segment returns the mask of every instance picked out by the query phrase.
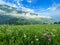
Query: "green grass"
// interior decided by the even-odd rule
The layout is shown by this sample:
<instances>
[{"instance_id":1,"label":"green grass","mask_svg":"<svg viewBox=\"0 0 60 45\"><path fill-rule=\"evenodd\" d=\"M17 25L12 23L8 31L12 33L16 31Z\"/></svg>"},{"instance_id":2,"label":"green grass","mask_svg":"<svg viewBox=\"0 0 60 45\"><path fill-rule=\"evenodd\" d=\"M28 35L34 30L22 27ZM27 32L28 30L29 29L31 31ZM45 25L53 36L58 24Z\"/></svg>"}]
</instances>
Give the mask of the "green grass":
<instances>
[{"instance_id":1,"label":"green grass","mask_svg":"<svg viewBox=\"0 0 60 45\"><path fill-rule=\"evenodd\" d=\"M60 45L60 24L50 25L44 24L46 25L20 25L22 26L18 25L0 25L0 45Z\"/></svg>"}]
</instances>

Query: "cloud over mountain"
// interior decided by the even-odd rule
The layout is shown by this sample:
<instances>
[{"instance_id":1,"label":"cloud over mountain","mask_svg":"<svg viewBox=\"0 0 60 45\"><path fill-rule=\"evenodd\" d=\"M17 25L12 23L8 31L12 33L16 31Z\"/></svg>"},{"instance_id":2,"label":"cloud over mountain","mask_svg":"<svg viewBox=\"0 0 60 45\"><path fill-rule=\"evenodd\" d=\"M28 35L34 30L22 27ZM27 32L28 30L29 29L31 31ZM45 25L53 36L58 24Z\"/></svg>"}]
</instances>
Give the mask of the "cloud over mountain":
<instances>
[{"instance_id":1,"label":"cloud over mountain","mask_svg":"<svg viewBox=\"0 0 60 45\"><path fill-rule=\"evenodd\" d=\"M1 7L0 8L0 12L2 12L2 14L8 14L6 15L10 14L8 15L19 16L17 17L21 16L29 18L52 18L49 16L40 16L39 14L35 15L34 13L35 13L33 9L26 8L23 6L20 5L22 4L18 5L17 5L13 3L8 2L1 0L0 1L1 1L0 5ZM22 0L13 0L18 2L16 2L17 4ZM22 8L22 10L20 11L20 8ZM23 12L21 13L17 13L20 12ZM3 4L3 5L2 6L2 4ZM2 10L1 11L1 9L2 9ZM32 13L32 14L31 15L31 13Z\"/></svg>"}]
</instances>

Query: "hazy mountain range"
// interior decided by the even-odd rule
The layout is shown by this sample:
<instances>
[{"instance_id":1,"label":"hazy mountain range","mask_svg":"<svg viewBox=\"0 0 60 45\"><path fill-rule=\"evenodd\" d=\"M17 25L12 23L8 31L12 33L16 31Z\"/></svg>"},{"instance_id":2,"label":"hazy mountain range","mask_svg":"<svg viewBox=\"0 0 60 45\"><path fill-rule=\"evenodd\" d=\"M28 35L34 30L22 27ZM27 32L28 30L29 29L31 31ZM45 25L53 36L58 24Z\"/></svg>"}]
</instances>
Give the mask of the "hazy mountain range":
<instances>
[{"instance_id":1,"label":"hazy mountain range","mask_svg":"<svg viewBox=\"0 0 60 45\"><path fill-rule=\"evenodd\" d=\"M60 18L59 17L55 17L51 16L53 17L45 16L41 16L38 14L32 12L20 10L14 7L4 4L0 4L0 23L4 23L4 21L8 23L8 20L13 20L14 21L15 18L16 20L21 19L21 17L25 19L30 20L28 19L39 21L40 23L40 21L44 22L48 22L48 23L56 21L59 21ZM13 23L14 22L12 22L12 23Z\"/></svg>"}]
</instances>

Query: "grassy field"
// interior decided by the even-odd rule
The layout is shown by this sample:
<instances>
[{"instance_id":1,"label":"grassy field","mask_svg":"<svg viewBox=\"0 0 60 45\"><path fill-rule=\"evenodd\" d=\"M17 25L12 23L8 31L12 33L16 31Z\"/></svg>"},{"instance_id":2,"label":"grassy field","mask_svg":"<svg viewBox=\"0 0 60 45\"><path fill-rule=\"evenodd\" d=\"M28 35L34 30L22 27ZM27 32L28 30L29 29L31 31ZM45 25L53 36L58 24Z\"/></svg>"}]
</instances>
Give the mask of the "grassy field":
<instances>
[{"instance_id":1,"label":"grassy field","mask_svg":"<svg viewBox=\"0 0 60 45\"><path fill-rule=\"evenodd\" d=\"M50 25L44 24L46 25L20 25L22 26L18 25L0 25L0 45L60 45L60 24L56 24Z\"/></svg>"}]
</instances>

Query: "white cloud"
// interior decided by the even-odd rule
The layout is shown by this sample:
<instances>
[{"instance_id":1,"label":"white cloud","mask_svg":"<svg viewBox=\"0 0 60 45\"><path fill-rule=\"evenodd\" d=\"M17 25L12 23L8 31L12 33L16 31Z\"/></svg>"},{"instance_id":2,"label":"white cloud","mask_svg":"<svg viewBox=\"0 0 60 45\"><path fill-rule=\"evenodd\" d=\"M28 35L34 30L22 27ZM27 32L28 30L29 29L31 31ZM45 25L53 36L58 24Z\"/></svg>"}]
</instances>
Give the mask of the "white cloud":
<instances>
[{"instance_id":1,"label":"white cloud","mask_svg":"<svg viewBox=\"0 0 60 45\"><path fill-rule=\"evenodd\" d=\"M53 16L59 16L60 14L60 4L51 4L53 5L46 9L42 10L41 10L40 14L43 15L48 16L46 15Z\"/></svg>"},{"instance_id":2,"label":"white cloud","mask_svg":"<svg viewBox=\"0 0 60 45\"><path fill-rule=\"evenodd\" d=\"M2 14L6 12L2 10L1 11L0 9L0 14Z\"/></svg>"},{"instance_id":3,"label":"white cloud","mask_svg":"<svg viewBox=\"0 0 60 45\"><path fill-rule=\"evenodd\" d=\"M56 15L56 16L60 15L60 4L56 4L52 6L50 10L51 15Z\"/></svg>"},{"instance_id":4,"label":"white cloud","mask_svg":"<svg viewBox=\"0 0 60 45\"><path fill-rule=\"evenodd\" d=\"M32 15L28 12L29 13L24 14L26 13L19 14L15 11L14 11L11 13L10 14L17 17L22 17L20 16L27 18L34 18L32 19L37 18L44 18L51 19L51 16L42 16L37 14L37 15L32 14Z\"/></svg>"},{"instance_id":5,"label":"white cloud","mask_svg":"<svg viewBox=\"0 0 60 45\"><path fill-rule=\"evenodd\" d=\"M12 3L6 2L4 0L0 0L0 4L3 5L8 5L12 7L17 7L17 5Z\"/></svg>"},{"instance_id":6,"label":"white cloud","mask_svg":"<svg viewBox=\"0 0 60 45\"><path fill-rule=\"evenodd\" d=\"M54 4L47 10L56 11L54 10L59 10L60 6L60 4Z\"/></svg>"},{"instance_id":7,"label":"white cloud","mask_svg":"<svg viewBox=\"0 0 60 45\"><path fill-rule=\"evenodd\" d=\"M22 10L26 12L29 12L34 13L34 10L32 9L27 8L23 7L22 6Z\"/></svg>"},{"instance_id":8,"label":"white cloud","mask_svg":"<svg viewBox=\"0 0 60 45\"><path fill-rule=\"evenodd\" d=\"M0 0L0 4L2 5L7 3L2 0Z\"/></svg>"},{"instance_id":9,"label":"white cloud","mask_svg":"<svg viewBox=\"0 0 60 45\"><path fill-rule=\"evenodd\" d=\"M27 0L28 3L31 3L33 1L31 0Z\"/></svg>"},{"instance_id":10,"label":"white cloud","mask_svg":"<svg viewBox=\"0 0 60 45\"><path fill-rule=\"evenodd\" d=\"M22 4L20 4L20 1L23 1L23 0L13 0L16 1L17 5L13 3L10 3L10 2L5 2L6 1L0 0L0 4L5 4L11 6L12 7L18 8L18 9L21 8L23 11L30 12L34 13L34 10L33 9L29 9L29 8L24 7ZM18 6L17 5L18 5Z\"/></svg>"},{"instance_id":11,"label":"white cloud","mask_svg":"<svg viewBox=\"0 0 60 45\"><path fill-rule=\"evenodd\" d=\"M27 18L28 17L33 18L37 17L40 18L51 18L50 15L55 15L60 14L57 9L57 11L55 11L60 5L56 4L58 5L53 5L53 6L46 9L42 10L42 12L40 16L32 16L28 14ZM30 12L33 13L35 12L35 10L28 8L24 7L21 3L20 5L20 1L24 1L22 0L13 0L17 2L18 6L17 5L13 3L8 3L10 2L7 3L2 0L0 0L0 4L6 4L10 6L15 7L19 9L20 8L24 11L30 13ZM27 0L27 2L31 3L33 0ZM19 15L21 14L14 13L16 14L13 13L12 14L20 16ZM38 12L37 11L37 13L38 13ZM41 16L42 15L44 16Z\"/></svg>"},{"instance_id":12,"label":"white cloud","mask_svg":"<svg viewBox=\"0 0 60 45\"><path fill-rule=\"evenodd\" d=\"M29 8L24 7L22 4L19 3L21 0L14 0L14 1L17 1L17 4L19 5L19 7L16 4L13 3L9 3L9 2L6 3L6 2L3 1L3 0L0 0L1 1L1 4L6 4L6 5L9 5L9 6L16 7L16 8L22 8L23 11L27 12L27 14L25 15L24 13L23 14L19 14L16 11L13 11L13 12L9 13L10 14L14 16L18 16L19 17L19 16L27 17L27 18L52 18L48 16L41 16L41 15L36 16L36 15L30 15L30 13L35 13L35 11L33 9L29 9ZM29 1L32 1L32 0L29 0ZM30 3L30 2L29 2ZM8 14L8 13L7 14Z\"/></svg>"}]
</instances>

